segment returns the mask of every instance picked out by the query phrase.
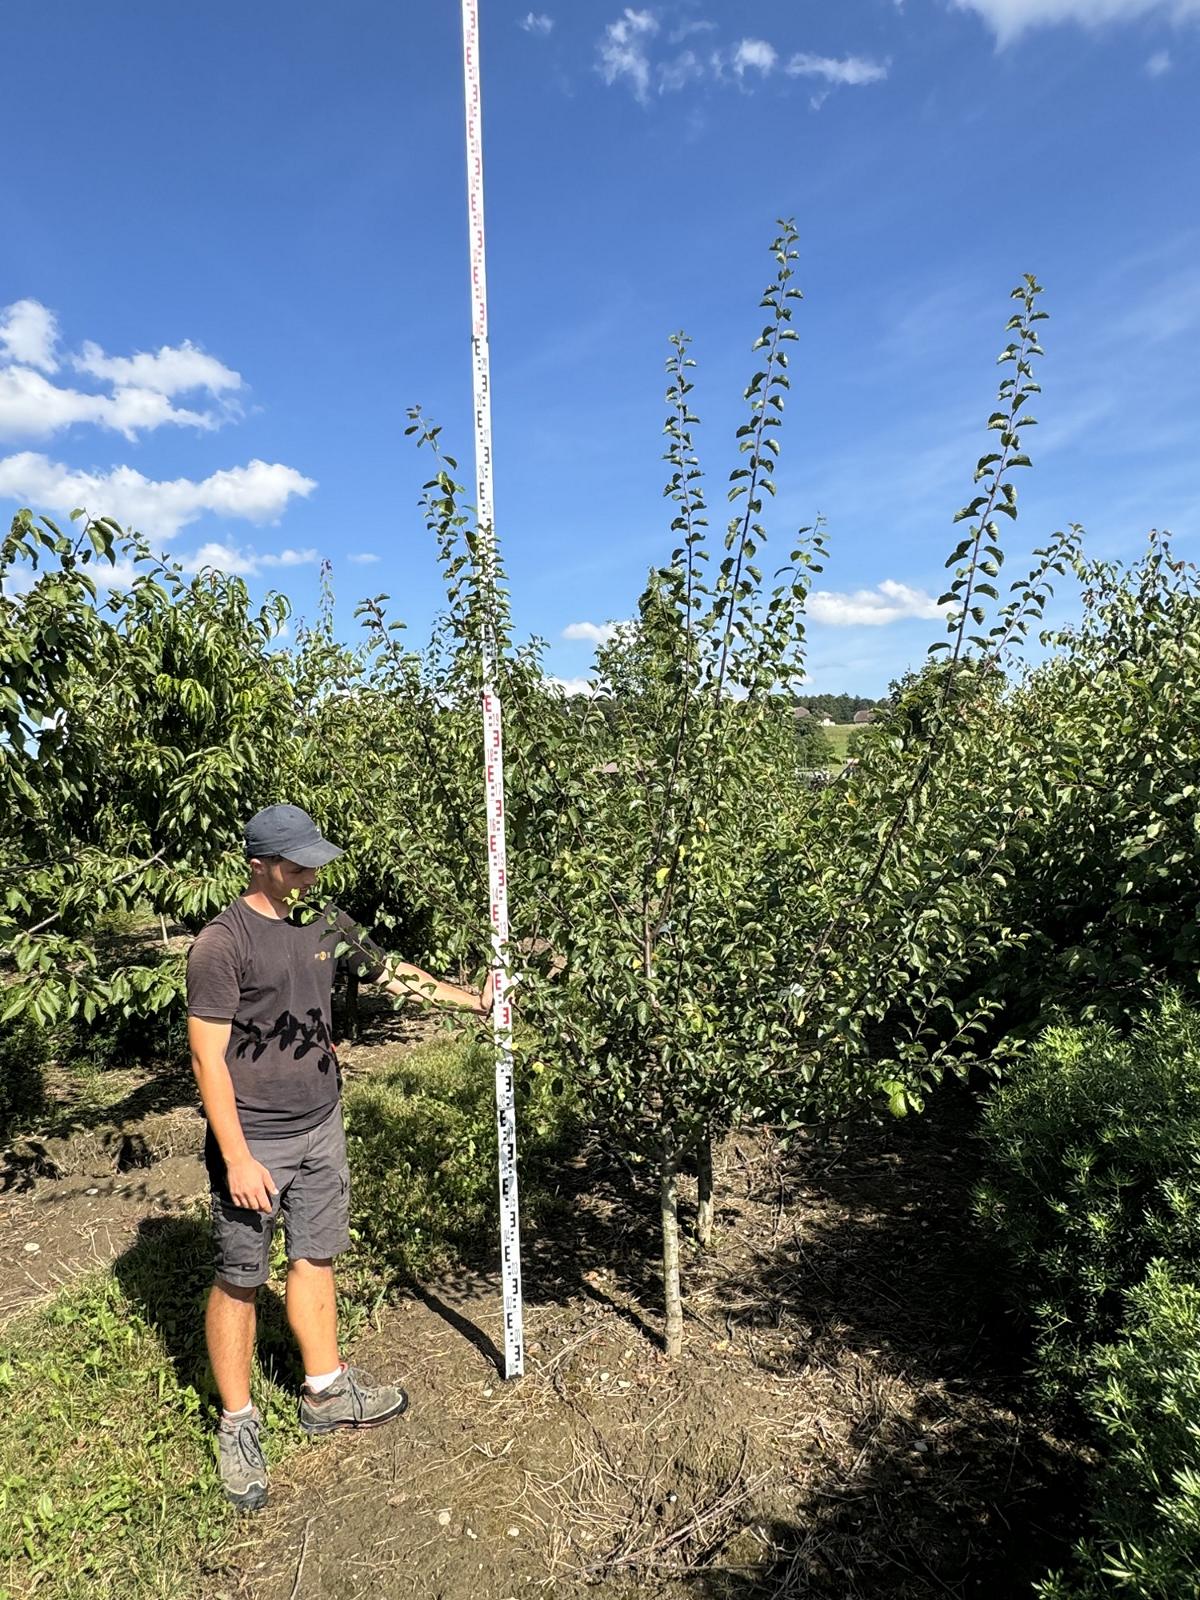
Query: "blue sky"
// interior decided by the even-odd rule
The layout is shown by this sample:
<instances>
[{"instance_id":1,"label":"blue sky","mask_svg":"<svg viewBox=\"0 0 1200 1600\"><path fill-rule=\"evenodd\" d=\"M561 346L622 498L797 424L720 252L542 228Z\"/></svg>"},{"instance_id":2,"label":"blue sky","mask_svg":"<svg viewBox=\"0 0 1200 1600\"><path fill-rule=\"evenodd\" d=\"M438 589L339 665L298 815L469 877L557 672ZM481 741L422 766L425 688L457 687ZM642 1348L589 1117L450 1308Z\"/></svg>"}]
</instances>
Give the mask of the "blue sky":
<instances>
[{"instance_id":1,"label":"blue sky","mask_svg":"<svg viewBox=\"0 0 1200 1600\"><path fill-rule=\"evenodd\" d=\"M801 235L799 334L772 528L782 552L792 527L826 516L833 550L809 631L812 688L876 694L941 631L931 604L992 406L1009 288L1027 270L1046 284L1044 390L1011 546L1015 567L1059 525L1080 520L1097 555L1133 555L1151 526L1173 528L1182 554L1196 555L1200 392L1200 0L848 0L769 7L703 0L625 7L607 0L481 1L497 510L519 629L549 640L553 670L568 681L587 673L595 630L630 613L647 566L669 550L661 455L666 337L681 326L694 337L701 452L719 521L775 217L795 216ZM459 6L214 0L7 0L3 44L12 100L0 173L0 513L23 503L61 517L76 503L136 524L179 560L242 569L257 592L278 586L311 615L320 557L330 558L346 631L354 600L384 589L420 640L438 603L437 568L416 506L426 463L403 437L407 406L421 403L471 474L469 328Z\"/></svg>"}]
</instances>

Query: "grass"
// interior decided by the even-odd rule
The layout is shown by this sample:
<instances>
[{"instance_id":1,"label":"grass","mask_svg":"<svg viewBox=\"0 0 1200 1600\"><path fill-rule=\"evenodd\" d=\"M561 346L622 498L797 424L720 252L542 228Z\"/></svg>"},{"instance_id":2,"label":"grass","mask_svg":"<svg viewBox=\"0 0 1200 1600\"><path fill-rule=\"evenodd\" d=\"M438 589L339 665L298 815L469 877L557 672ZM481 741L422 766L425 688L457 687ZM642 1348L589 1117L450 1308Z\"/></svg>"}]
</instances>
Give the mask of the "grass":
<instances>
[{"instance_id":1,"label":"grass","mask_svg":"<svg viewBox=\"0 0 1200 1600\"><path fill-rule=\"evenodd\" d=\"M205 1575L236 1522L215 1475L213 1436L216 1408L203 1342L203 1307L211 1277L209 1232L203 1204L192 1215L144 1221L138 1242L107 1271L74 1285L48 1307L20 1318L5 1329L0 1361L0 1600L37 1595L43 1600L189 1600L212 1589ZM341 1339L349 1347L392 1284L407 1274L429 1271L489 1242L494 1212L493 1074L490 1052L452 1038L429 1041L346 1094L357 1247L338 1272ZM274 1466L301 1443L294 1406L300 1374L282 1306L283 1241L276 1236L270 1285L260 1293L258 1352L252 1388L265 1419L268 1459ZM525 1209L537 1213L538 1171L568 1134L574 1117L568 1100L543 1074L520 1086Z\"/></svg>"},{"instance_id":2,"label":"grass","mask_svg":"<svg viewBox=\"0 0 1200 1600\"><path fill-rule=\"evenodd\" d=\"M836 724L820 729L829 742L832 752L831 765L840 767L846 760L848 752L848 744L851 734L856 731L856 724Z\"/></svg>"}]
</instances>

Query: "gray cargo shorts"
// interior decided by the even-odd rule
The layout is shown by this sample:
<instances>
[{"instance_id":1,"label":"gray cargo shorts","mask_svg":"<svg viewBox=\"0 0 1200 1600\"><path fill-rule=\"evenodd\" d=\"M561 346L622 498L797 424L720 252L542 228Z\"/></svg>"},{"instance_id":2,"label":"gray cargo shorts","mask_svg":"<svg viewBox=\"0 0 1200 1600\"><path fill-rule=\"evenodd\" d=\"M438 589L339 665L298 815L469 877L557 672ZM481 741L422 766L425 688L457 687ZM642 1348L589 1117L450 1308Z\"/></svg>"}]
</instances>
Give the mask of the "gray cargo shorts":
<instances>
[{"instance_id":1,"label":"gray cargo shorts","mask_svg":"<svg viewBox=\"0 0 1200 1600\"><path fill-rule=\"evenodd\" d=\"M252 1156L270 1171L276 1190L270 1214L233 1205L226 1186L225 1165L210 1131L205 1152L211 1188L212 1226L215 1276L232 1286L246 1288L262 1285L268 1279L271 1242L277 1220L282 1214L288 1259L327 1260L349 1248L349 1177L342 1110L339 1103L327 1119L308 1132L283 1138L247 1140Z\"/></svg>"}]
</instances>

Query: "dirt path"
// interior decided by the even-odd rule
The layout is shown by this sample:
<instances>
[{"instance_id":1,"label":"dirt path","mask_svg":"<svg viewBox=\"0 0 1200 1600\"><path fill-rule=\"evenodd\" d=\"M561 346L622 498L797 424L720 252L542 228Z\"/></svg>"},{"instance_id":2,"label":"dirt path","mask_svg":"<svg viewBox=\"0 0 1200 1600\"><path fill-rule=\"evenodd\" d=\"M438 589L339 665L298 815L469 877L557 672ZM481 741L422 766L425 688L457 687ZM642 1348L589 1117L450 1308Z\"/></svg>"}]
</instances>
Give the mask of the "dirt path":
<instances>
[{"instance_id":1,"label":"dirt path","mask_svg":"<svg viewBox=\"0 0 1200 1600\"><path fill-rule=\"evenodd\" d=\"M1007 1349L989 1284L991 1264L974 1255L965 1201L972 1165L961 1128L930 1120L782 1160L768 1145L741 1141L725 1150L719 1248L689 1268L688 1352L677 1370L662 1361L639 1307L653 1307L652 1195L622 1194L593 1161L584 1166L555 1235L527 1240L529 1372L518 1384L499 1382L489 1342L499 1329L498 1285L470 1275L387 1310L354 1359L411 1391L411 1414L377 1433L308 1446L275 1475L270 1509L241 1528L211 1579L212 1592L252 1600L422 1596L434 1600L646 1595L750 1600L750 1596L990 1597L1013 1600L1060 1550L1077 1462L1068 1446L1032 1426L1015 1408L1017 1353Z\"/></svg>"}]
</instances>

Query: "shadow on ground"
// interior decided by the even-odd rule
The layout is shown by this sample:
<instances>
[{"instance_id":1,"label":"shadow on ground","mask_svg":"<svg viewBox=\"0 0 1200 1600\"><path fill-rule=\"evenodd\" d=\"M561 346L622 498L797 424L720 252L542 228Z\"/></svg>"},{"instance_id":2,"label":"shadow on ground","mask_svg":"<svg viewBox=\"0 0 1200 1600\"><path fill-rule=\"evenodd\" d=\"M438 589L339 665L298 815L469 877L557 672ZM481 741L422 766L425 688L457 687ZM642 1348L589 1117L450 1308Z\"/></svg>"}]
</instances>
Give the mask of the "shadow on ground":
<instances>
[{"instance_id":1,"label":"shadow on ground","mask_svg":"<svg viewBox=\"0 0 1200 1600\"><path fill-rule=\"evenodd\" d=\"M148 1217L140 1223L136 1242L113 1263L113 1272L131 1305L161 1337L168 1360L180 1385L193 1388L208 1403L218 1403L206 1352L204 1330L205 1307L213 1276L211 1232L206 1217L196 1215L184 1217ZM303 1375L287 1323L283 1299L272 1284L260 1288L257 1299L258 1327L257 1348L260 1365L286 1391L298 1396Z\"/></svg>"}]
</instances>

